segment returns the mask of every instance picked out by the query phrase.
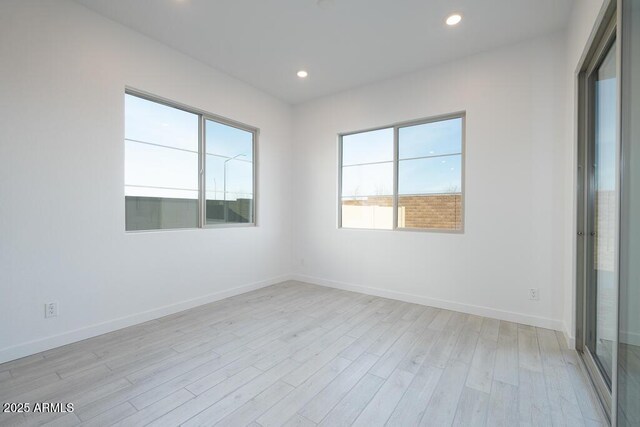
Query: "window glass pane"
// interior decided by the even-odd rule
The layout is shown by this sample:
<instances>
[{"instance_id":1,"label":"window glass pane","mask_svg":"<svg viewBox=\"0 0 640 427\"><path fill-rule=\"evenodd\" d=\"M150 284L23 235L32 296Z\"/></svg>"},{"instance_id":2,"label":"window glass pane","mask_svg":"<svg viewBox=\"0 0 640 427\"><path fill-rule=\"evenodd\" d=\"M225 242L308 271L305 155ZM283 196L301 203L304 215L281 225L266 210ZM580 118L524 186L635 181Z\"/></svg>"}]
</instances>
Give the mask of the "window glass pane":
<instances>
[{"instance_id":1,"label":"window glass pane","mask_svg":"<svg viewBox=\"0 0 640 427\"><path fill-rule=\"evenodd\" d=\"M198 125L199 119L198 115L141 98L126 93L125 98L125 139L167 146L198 152Z\"/></svg>"},{"instance_id":2,"label":"window glass pane","mask_svg":"<svg viewBox=\"0 0 640 427\"><path fill-rule=\"evenodd\" d=\"M454 119L446 120L399 128L399 159L406 159L420 157L437 156L437 155L461 153L462 147L462 118L456 118Z\"/></svg>"},{"instance_id":3,"label":"window glass pane","mask_svg":"<svg viewBox=\"0 0 640 427\"><path fill-rule=\"evenodd\" d=\"M347 166L342 168L342 196L368 196L393 195L393 162L386 162L367 165L353 166Z\"/></svg>"},{"instance_id":4,"label":"window glass pane","mask_svg":"<svg viewBox=\"0 0 640 427\"><path fill-rule=\"evenodd\" d=\"M462 229L462 117L447 120L400 128L398 135L398 228L416 228L458 230Z\"/></svg>"},{"instance_id":5,"label":"window glass pane","mask_svg":"<svg viewBox=\"0 0 640 427\"><path fill-rule=\"evenodd\" d=\"M243 154L242 159L246 161L252 161L253 157L253 133L240 129L210 120L206 120L206 153L228 158L236 156L238 154Z\"/></svg>"},{"instance_id":6,"label":"window glass pane","mask_svg":"<svg viewBox=\"0 0 640 427\"><path fill-rule=\"evenodd\" d=\"M127 94L125 98L125 190L126 230L146 230L197 227L198 213L198 116L196 115Z\"/></svg>"},{"instance_id":7,"label":"window glass pane","mask_svg":"<svg viewBox=\"0 0 640 427\"><path fill-rule=\"evenodd\" d=\"M399 161L398 178L398 189L400 195L422 194L455 193L461 193L461 155L447 156Z\"/></svg>"},{"instance_id":8,"label":"window glass pane","mask_svg":"<svg viewBox=\"0 0 640 427\"><path fill-rule=\"evenodd\" d=\"M189 198L197 199L198 187L198 154L164 147L146 145L126 140L125 145L126 162L125 167L125 194L133 196L151 196Z\"/></svg>"},{"instance_id":9,"label":"window glass pane","mask_svg":"<svg viewBox=\"0 0 640 427\"><path fill-rule=\"evenodd\" d=\"M393 200L391 196L373 196L369 197L343 197L341 210L342 214L342 227L347 228L387 229L393 229Z\"/></svg>"},{"instance_id":10,"label":"window glass pane","mask_svg":"<svg viewBox=\"0 0 640 427\"><path fill-rule=\"evenodd\" d=\"M205 131L206 151L206 224L233 223L253 223L253 133L206 119Z\"/></svg>"},{"instance_id":11,"label":"window glass pane","mask_svg":"<svg viewBox=\"0 0 640 427\"><path fill-rule=\"evenodd\" d=\"M616 44L614 43L610 48L603 62L598 68L595 81L594 117L595 125L594 143L595 159L593 167L589 172L594 175L595 182L593 198L594 209L593 214L595 237L592 241L592 250L593 268L590 272L590 282L593 292L589 293L589 298L592 302L587 311L588 316L595 321L589 323L592 327L588 332L591 339L587 346L598 361L598 365L605 375L607 382L611 382L613 371L613 348L617 323L616 312L613 303L617 295L616 260L617 245L616 241L617 219L617 175L616 158L618 151L616 123L617 113Z\"/></svg>"},{"instance_id":12,"label":"window glass pane","mask_svg":"<svg viewBox=\"0 0 640 427\"><path fill-rule=\"evenodd\" d=\"M342 165L350 165L389 161L393 161L393 128L377 130L342 136Z\"/></svg>"},{"instance_id":13,"label":"window glass pane","mask_svg":"<svg viewBox=\"0 0 640 427\"><path fill-rule=\"evenodd\" d=\"M404 160L399 162L399 171L398 228L425 228L458 230L462 228L461 160L461 155L449 156L411 160Z\"/></svg>"}]
</instances>

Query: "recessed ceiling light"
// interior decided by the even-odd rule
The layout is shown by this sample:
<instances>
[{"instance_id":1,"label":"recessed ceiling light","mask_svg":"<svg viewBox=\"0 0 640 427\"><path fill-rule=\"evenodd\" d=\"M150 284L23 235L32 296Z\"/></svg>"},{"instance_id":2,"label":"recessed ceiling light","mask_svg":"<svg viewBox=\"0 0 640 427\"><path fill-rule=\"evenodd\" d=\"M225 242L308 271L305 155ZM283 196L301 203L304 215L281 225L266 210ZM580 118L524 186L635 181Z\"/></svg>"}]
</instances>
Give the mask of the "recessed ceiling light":
<instances>
[{"instance_id":1,"label":"recessed ceiling light","mask_svg":"<svg viewBox=\"0 0 640 427\"><path fill-rule=\"evenodd\" d=\"M451 14L446 20L446 24L450 26L453 26L458 24L462 19L461 15L459 14Z\"/></svg>"},{"instance_id":2,"label":"recessed ceiling light","mask_svg":"<svg viewBox=\"0 0 640 427\"><path fill-rule=\"evenodd\" d=\"M297 72L297 76L300 78L306 78L308 76L308 72L304 70L301 70Z\"/></svg>"}]
</instances>

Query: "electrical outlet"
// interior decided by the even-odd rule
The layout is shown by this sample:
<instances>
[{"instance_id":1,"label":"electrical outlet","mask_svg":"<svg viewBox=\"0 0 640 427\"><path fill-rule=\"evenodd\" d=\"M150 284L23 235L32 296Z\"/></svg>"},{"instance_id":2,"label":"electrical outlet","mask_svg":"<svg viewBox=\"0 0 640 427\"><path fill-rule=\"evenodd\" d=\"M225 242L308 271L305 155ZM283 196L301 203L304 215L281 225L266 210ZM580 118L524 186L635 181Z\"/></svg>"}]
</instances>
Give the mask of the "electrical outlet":
<instances>
[{"instance_id":1,"label":"electrical outlet","mask_svg":"<svg viewBox=\"0 0 640 427\"><path fill-rule=\"evenodd\" d=\"M533 288L529 289L529 300L539 300L539 290L536 288Z\"/></svg>"},{"instance_id":2,"label":"electrical outlet","mask_svg":"<svg viewBox=\"0 0 640 427\"><path fill-rule=\"evenodd\" d=\"M58 303L56 302L50 302L45 304L45 318L57 317L58 315Z\"/></svg>"}]
</instances>

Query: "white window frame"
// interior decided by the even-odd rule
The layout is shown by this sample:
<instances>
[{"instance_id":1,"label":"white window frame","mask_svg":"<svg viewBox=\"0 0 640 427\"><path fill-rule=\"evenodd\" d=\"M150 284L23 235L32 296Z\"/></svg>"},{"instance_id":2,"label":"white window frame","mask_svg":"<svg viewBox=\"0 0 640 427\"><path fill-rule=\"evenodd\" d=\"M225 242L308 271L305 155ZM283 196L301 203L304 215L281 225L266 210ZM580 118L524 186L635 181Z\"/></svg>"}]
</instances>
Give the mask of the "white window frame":
<instances>
[{"instance_id":1,"label":"white window frame","mask_svg":"<svg viewBox=\"0 0 640 427\"><path fill-rule=\"evenodd\" d=\"M138 233L172 231L202 229L246 227L256 227L257 225L258 174L258 148L259 128L254 127L243 123L174 101L127 86L124 91L124 95L131 95L152 102L163 105L197 115L199 124L198 159L198 218L196 227L154 229L144 230L126 230L126 215L125 218L125 233ZM253 185L251 206L252 214L252 221L247 223L228 223L206 224L206 141L205 124L206 120L212 121L248 132L252 134L252 185Z\"/></svg>"},{"instance_id":2,"label":"white window frame","mask_svg":"<svg viewBox=\"0 0 640 427\"><path fill-rule=\"evenodd\" d=\"M466 145L466 110L457 112L408 121L361 130L338 133L337 144L338 155L337 206L337 228L347 230L383 231L426 232L464 234L465 228L465 218L466 212L465 205ZM398 227L398 197L399 129L407 127L448 120L460 118L462 122L461 137L461 210L461 227L457 229L429 228L416 228ZM392 229L359 228L343 227L342 222L342 181L343 159L343 137L383 129L393 129L393 193L392 198L393 220ZM440 155L431 157L442 157Z\"/></svg>"}]
</instances>

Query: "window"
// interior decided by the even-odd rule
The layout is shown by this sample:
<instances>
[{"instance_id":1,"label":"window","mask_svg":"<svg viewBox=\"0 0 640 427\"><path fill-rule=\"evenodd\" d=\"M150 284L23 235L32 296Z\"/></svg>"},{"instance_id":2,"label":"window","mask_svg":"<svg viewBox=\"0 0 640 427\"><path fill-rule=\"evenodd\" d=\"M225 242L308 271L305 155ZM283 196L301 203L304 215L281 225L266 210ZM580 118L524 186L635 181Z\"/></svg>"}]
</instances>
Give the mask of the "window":
<instances>
[{"instance_id":1,"label":"window","mask_svg":"<svg viewBox=\"0 0 640 427\"><path fill-rule=\"evenodd\" d=\"M254 196L254 156L257 130L203 113L127 91L125 98L125 225L126 231L191 228L230 224L254 224L255 209Z\"/></svg>"},{"instance_id":2,"label":"window","mask_svg":"<svg viewBox=\"0 0 640 427\"><path fill-rule=\"evenodd\" d=\"M394 132L391 128L342 136L342 175L341 184L342 226L348 228L368 228L393 229L393 165L394 159L393 150Z\"/></svg>"},{"instance_id":3,"label":"window","mask_svg":"<svg viewBox=\"0 0 640 427\"><path fill-rule=\"evenodd\" d=\"M463 227L463 166L464 114L454 114L446 117L392 126L376 130L340 135L340 226L344 228L389 229L424 229L461 231Z\"/></svg>"},{"instance_id":4,"label":"window","mask_svg":"<svg viewBox=\"0 0 640 427\"><path fill-rule=\"evenodd\" d=\"M205 122L206 160L206 224L212 224L227 223L231 222L240 223L251 223L253 216L253 133L217 122L206 118Z\"/></svg>"}]
</instances>

